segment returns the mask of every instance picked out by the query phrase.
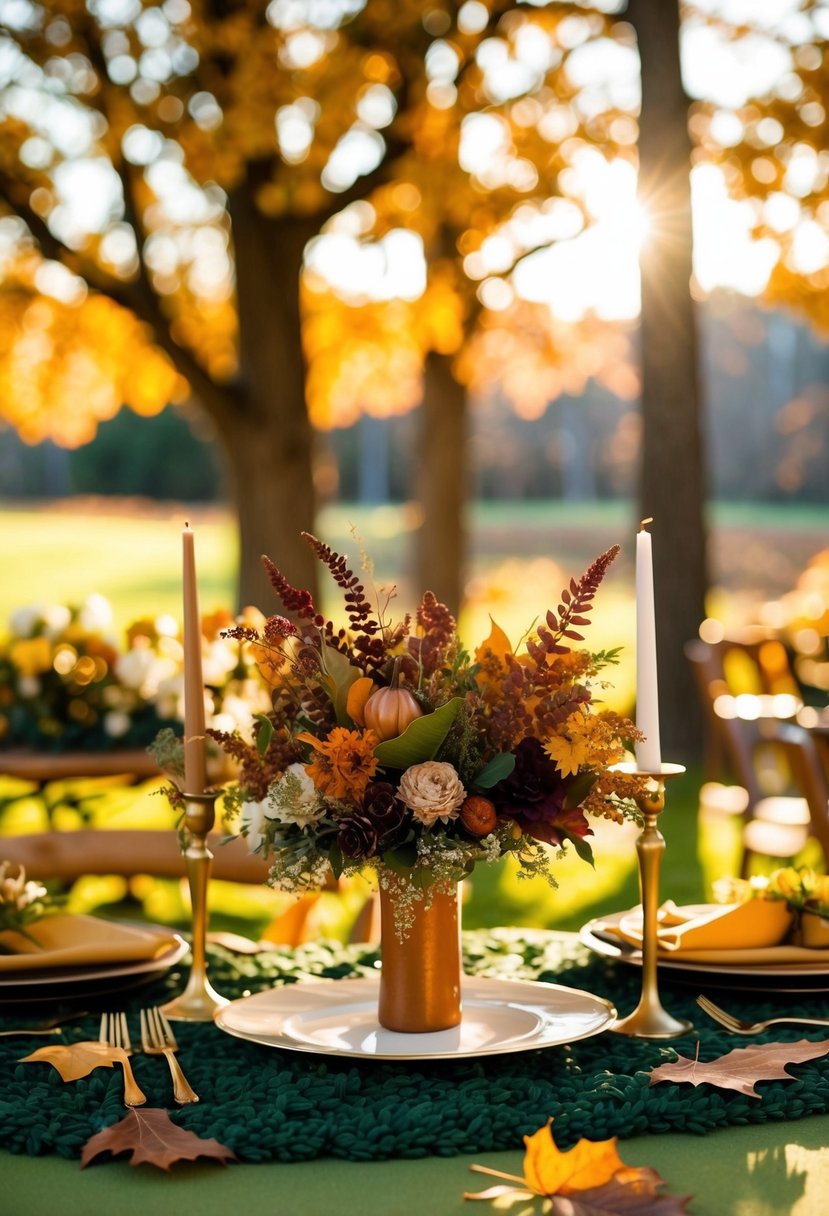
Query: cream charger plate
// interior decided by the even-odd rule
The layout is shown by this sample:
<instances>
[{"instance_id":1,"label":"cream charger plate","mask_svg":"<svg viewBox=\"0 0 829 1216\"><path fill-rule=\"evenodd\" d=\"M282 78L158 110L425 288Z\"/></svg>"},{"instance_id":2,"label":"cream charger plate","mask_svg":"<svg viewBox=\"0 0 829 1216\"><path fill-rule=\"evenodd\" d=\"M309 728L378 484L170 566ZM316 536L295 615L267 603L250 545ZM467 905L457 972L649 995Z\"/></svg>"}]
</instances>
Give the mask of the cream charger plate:
<instances>
[{"instance_id":1,"label":"cream charger plate","mask_svg":"<svg viewBox=\"0 0 829 1216\"><path fill-rule=\"evenodd\" d=\"M261 992L235 1001L217 1011L214 1019L218 1027L231 1035L269 1047L327 1055L392 1060L424 1060L453 1059L530 1050L568 1043L600 1033L616 1019L616 1011L608 1001L575 989L536 982L463 977L463 1016L459 1027L437 1032L411 1034L386 1031L377 1021L379 975L359 978L294 984Z\"/></svg>"},{"instance_id":2,"label":"cream charger plate","mask_svg":"<svg viewBox=\"0 0 829 1216\"><path fill-rule=\"evenodd\" d=\"M741 961L735 961L736 951L688 952L690 954L659 952L657 968L678 982L698 985L704 979L708 985L729 989L747 987L762 991L817 992L829 990L829 949L798 950L796 958L784 947L769 947L754 951L747 949L740 952ZM594 953L621 963L641 967L641 950L605 931L630 913L626 910L589 921L580 932L580 941ZM775 961L775 954L778 949L781 961ZM708 905L698 905L701 910Z\"/></svg>"}]
</instances>

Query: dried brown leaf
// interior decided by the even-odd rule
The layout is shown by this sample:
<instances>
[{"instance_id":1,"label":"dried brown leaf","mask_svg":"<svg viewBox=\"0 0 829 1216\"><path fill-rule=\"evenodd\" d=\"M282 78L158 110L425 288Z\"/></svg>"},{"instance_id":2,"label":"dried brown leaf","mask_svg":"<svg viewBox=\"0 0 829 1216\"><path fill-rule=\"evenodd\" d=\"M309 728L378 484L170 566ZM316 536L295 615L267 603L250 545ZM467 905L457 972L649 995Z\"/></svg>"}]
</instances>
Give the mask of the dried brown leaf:
<instances>
[{"instance_id":1,"label":"dried brown leaf","mask_svg":"<svg viewBox=\"0 0 829 1216\"><path fill-rule=\"evenodd\" d=\"M200 1157L212 1158L224 1164L235 1159L235 1155L215 1139L205 1139L173 1123L165 1110L152 1108L140 1110L133 1108L121 1121L93 1135L84 1146L81 1156L81 1166L85 1167L97 1156L106 1152L116 1155L126 1152L131 1152L130 1164L134 1166L143 1163L151 1164L168 1171L179 1160L193 1160Z\"/></svg>"},{"instance_id":2,"label":"dried brown leaf","mask_svg":"<svg viewBox=\"0 0 829 1216\"><path fill-rule=\"evenodd\" d=\"M695 1086L706 1083L725 1089L730 1089L751 1097L761 1097L754 1087L757 1082L765 1080L790 1080L795 1079L786 1069L785 1065L805 1062L829 1054L829 1040L814 1042L800 1040L792 1043L773 1043L735 1049L723 1056L707 1063L679 1056L675 1062L659 1066L650 1073L650 1085L664 1081L689 1083Z\"/></svg>"},{"instance_id":3,"label":"dried brown leaf","mask_svg":"<svg viewBox=\"0 0 829 1216\"><path fill-rule=\"evenodd\" d=\"M73 1081L86 1076L99 1066L113 1067L116 1062L123 1062L126 1058L126 1054L122 1049L111 1047L96 1041L83 1041L69 1045L52 1045L40 1048L31 1054L22 1058L20 1062L46 1062L51 1064L59 1073L64 1081Z\"/></svg>"},{"instance_id":4,"label":"dried brown leaf","mask_svg":"<svg viewBox=\"0 0 829 1216\"><path fill-rule=\"evenodd\" d=\"M555 1216L684 1216L687 1212L686 1205L691 1197L659 1194L657 1188L665 1184L655 1171L648 1170L649 1179L631 1184L623 1181L619 1174L603 1186L556 1197L555 1206Z\"/></svg>"}]
</instances>

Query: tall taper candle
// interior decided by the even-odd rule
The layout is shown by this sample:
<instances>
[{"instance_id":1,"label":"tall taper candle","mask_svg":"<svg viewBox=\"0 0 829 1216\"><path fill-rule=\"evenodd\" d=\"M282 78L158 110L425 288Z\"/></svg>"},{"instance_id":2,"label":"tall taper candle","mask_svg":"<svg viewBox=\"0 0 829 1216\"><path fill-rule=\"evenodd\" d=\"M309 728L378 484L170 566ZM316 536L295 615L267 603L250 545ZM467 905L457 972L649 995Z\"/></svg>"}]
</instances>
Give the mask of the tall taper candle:
<instances>
[{"instance_id":1,"label":"tall taper candle","mask_svg":"<svg viewBox=\"0 0 829 1216\"><path fill-rule=\"evenodd\" d=\"M661 758L656 647L656 630L651 536L645 526L653 521L649 518L642 521L637 537L636 552L636 724L646 738L635 747L638 770L649 772L660 772Z\"/></svg>"},{"instance_id":2,"label":"tall taper candle","mask_svg":"<svg viewBox=\"0 0 829 1216\"><path fill-rule=\"evenodd\" d=\"M194 534L187 522L183 534L183 580L185 723L184 728L185 770L185 793L197 795L206 790L206 751L201 629L198 602L195 561Z\"/></svg>"}]
</instances>

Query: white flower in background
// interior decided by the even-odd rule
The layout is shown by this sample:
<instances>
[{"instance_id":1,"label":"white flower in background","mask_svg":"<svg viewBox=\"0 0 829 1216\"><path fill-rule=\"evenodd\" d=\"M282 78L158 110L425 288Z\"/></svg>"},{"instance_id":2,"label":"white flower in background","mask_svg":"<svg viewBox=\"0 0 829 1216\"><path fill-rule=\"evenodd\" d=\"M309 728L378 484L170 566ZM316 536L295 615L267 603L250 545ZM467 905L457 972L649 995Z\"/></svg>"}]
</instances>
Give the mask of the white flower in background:
<instances>
[{"instance_id":1,"label":"white flower in background","mask_svg":"<svg viewBox=\"0 0 829 1216\"><path fill-rule=\"evenodd\" d=\"M63 605L49 605L43 609L42 619L45 627L44 632L51 640L60 636L71 623L71 612L69 608Z\"/></svg>"},{"instance_id":2,"label":"white flower in background","mask_svg":"<svg viewBox=\"0 0 829 1216\"><path fill-rule=\"evenodd\" d=\"M183 721L184 711L184 678L183 671L178 670L173 674L169 675L159 682L155 697L156 710L161 718L173 720L177 719Z\"/></svg>"},{"instance_id":3,"label":"white flower in background","mask_svg":"<svg viewBox=\"0 0 829 1216\"><path fill-rule=\"evenodd\" d=\"M47 894L46 888L35 881L26 881L25 868L20 865L17 876L10 876L9 871L11 863L4 861L0 863L0 904L9 905L20 912Z\"/></svg>"},{"instance_id":4,"label":"white flower in background","mask_svg":"<svg viewBox=\"0 0 829 1216\"><path fill-rule=\"evenodd\" d=\"M82 628L89 632L96 633L106 632L113 625L113 610L111 605L105 597L97 593L93 593L83 603L78 614L78 621Z\"/></svg>"},{"instance_id":5,"label":"white flower in background","mask_svg":"<svg viewBox=\"0 0 829 1216\"><path fill-rule=\"evenodd\" d=\"M271 701L269 693L259 682L251 681L233 682L229 689L221 695L220 711L214 715L211 725L215 729L231 733L236 729L247 741L252 741L254 717L256 713L267 713L271 708Z\"/></svg>"},{"instance_id":6,"label":"white flower in background","mask_svg":"<svg viewBox=\"0 0 829 1216\"><path fill-rule=\"evenodd\" d=\"M268 799L270 807L269 817L284 823L291 823L301 827L305 827L319 820L324 814L325 806L316 787L302 764L297 762L290 765L282 775L270 788Z\"/></svg>"},{"instance_id":7,"label":"white flower in background","mask_svg":"<svg viewBox=\"0 0 829 1216\"><path fill-rule=\"evenodd\" d=\"M120 738L128 732L131 723L129 715L121 711L110 711L104 715L103 724L106 734L113 738Z\"/></svg>"},{"instance_id":8,"label":"white flower in background","mask_svg":"<svg viewBox=\"0 0 829 1216\"><path fill-rule=\"evenodd\" d=\"M179 625L175 618L169 614L162 614L155 619L154 624L157 633L159 637L170 638L177 638L179 630Z\"/></svg>"},{"instance_id":9,"label":"white flower in background","mask_svg":"<svg viewBox=\"0 0 829 1216\"><path fill-rule=\"evenodd\" d=\"M42 685L40 679L36 676L23 675L18 678L17 683L17 689L20 696L25 699L37 697L40 694Z\"/></svg>"},{"instance_id":10,"label":"white flower in background","mask_svg":"<svg viewBox=\"0 0 829 1216\"><path fill-rule=\"evenodd\" d=\"M412 812L415 819L430 828L440 819L446 822L457 817L458 809L466 796L466 792L453 766L447 762L429 761L412 766L404 772L399 785L398 797Z\"/></svg>"},{"instance_id":11,"label":"white flower in background","mask_svg":"<svg viewBox=\"0 0 829 1216\"><path fill-rule=\"evenodd\" d=\"M268 817L267 813L268 803L267 798L257 802L245 802L241 804L240 811L241 821L240 825L242 834L246 837L249 849L252 853L258 851L264 841Z\"/></svg>"},{"instance_id":12,"label":"white flower in background","mask_svg":"<svg viewBox=\"0 0 829 1216\"><path fill-rule=\"evenodd\" d=\"M155 696L162 682L176 672L176 665L173 660L160 656L147 646L133 648L117 658L114 669L117 677L124 685L139 692L142 697L149 700Z\"/></svg>"},{"instance_id":13,"label":"white flower in background","mask_svg":"<svg viewBox=\"0 0 829 1216\"><path fill-rule=\"evenodd\" d=\"M49 607L41 603L19 607L10 614L8 623L10 632L13 636L20 638L28 638L32 636L36 628L44 619Z\"/></svg>"},{"instance_id":14,"label":"white flower in background","mask_svg":"<svg viewBox=\"0 0 829 1216\"><path fill-rule=\"evenodd\" d=\"M206 685L220 687L225 683L228 676L238 664L238 644L230 645L225 639L218 639L203 647L202 660L204 681Z\"/></svg>"}]
</instances>

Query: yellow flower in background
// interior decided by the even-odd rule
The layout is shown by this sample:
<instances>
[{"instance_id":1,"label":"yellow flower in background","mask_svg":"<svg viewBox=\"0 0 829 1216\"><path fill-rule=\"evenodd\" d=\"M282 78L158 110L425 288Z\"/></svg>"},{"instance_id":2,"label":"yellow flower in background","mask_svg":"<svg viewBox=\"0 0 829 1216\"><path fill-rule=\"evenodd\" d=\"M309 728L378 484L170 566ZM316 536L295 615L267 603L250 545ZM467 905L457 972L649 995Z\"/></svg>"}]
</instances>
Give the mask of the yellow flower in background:
<instances>
[{"instance_id":1,"label":"yellow flower in background","mask_svg":"<svg viewBox=\"0 0 829 1216\"><path fill-rule=\"evenodd\" d=\"M797 899L802 898L802 886L800 873L795 867L785 867L772 872L769 882L770 889L788 899L792 898Z\"/></svg>"},{"instance_id":2,"label":"yellow flower in background","mask_svg":"<svg viewBox=\"0 0 829 1216\"><path fill-rule=\"evenodd\" d=\"M10 659L22 676L35 676L50 670L52 663L52 647L48 638L41 637L16 641L10 649Z\"/></svg>"},{"instance_id":3,"label":"yellow flower in background","mask_svg":"<svg viewBox=\"0 0 829 1216\"><path fill-rule=\"evenodd\" d=\"M810 897L816 900L819 904L829 906L829 875L815 876L814 888Z\"/></svg>"}]
</instances>

